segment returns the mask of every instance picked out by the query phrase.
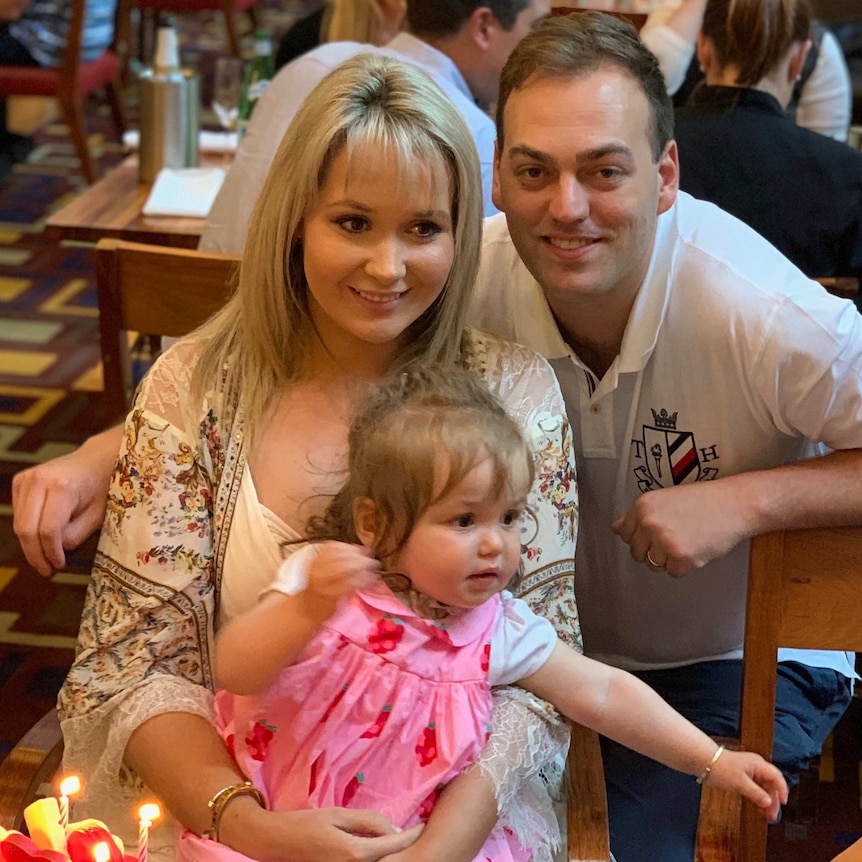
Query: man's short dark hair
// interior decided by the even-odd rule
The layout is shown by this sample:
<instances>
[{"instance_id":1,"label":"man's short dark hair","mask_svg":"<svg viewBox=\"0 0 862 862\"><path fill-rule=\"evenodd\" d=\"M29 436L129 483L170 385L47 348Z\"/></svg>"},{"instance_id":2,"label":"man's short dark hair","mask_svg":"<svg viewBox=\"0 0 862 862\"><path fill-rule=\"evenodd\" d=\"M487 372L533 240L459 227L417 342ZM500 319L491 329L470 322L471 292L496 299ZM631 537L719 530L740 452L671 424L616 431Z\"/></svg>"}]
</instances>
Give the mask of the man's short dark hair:
<instances>
[{"instance_id":1,"label":"man's short dark hair","mask_svg":"<svg viewBox=\"0 0 862 862\"><path fill-rule=\"evenodd\" d=\"M409 32L420 37L440 38L457 33L476 8L485 7L489 8L505 30L510 30L514 27L517 17L530 4L529 0L456 0L407 0L407 20Z\"/></svg>"},{"instance_id":2,"label":"man's short dark hair","mask_svg":"<svg viewBox=\"0 0 862 862\"><path fill-rule=\"evenodd\" d=\"M631 77L639 84L649 103L651 119L649 131L654 159L658 160L667 143L673 137L674 123L673 107L666 90L666 85L656 59L643 43L631 23L606 13L586 11L548 18L536 26L515 48L502 70L496 118L497 136L501 149L504 141L503 116L507 101L512 92L522 87L534 73L537 77L565 79L587 76L603 66L616 67Z\"/></svg>"}]
</instances>

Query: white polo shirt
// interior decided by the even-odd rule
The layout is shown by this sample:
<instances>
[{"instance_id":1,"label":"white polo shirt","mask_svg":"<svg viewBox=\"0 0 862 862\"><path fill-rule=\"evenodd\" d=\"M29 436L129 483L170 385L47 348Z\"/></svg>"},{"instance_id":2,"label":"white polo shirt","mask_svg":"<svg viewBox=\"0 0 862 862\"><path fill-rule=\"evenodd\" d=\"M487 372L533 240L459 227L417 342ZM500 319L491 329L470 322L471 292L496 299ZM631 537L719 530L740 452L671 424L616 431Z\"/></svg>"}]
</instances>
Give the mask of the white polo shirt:
<instances>
[{"instance_id":1,"label":"white polo shirt","mask_svg":"<svg viewBox=\"0 0 862 862\"><path fill-rule=\"evenodd\" d=\"M749 542L678 580L632 560L627 546L609 527L642 492L685 482L704 481L794 461L833 449L862 448L862 319L852 303L834 298L810 280L750 228L714 206L680 192L676 205L659 219L652 261L631 313L619 356L599 382L564 342L540 288L518 258L503 215L487 219L473 323L534 348L552 360L564 394L575 441L580 493L580 527L576 563L576 591L586 654L626 669L654 669L741 656ZM780 660L796 660L854 675L852 654L782 649Z\"/></svg>"}]
</instances>

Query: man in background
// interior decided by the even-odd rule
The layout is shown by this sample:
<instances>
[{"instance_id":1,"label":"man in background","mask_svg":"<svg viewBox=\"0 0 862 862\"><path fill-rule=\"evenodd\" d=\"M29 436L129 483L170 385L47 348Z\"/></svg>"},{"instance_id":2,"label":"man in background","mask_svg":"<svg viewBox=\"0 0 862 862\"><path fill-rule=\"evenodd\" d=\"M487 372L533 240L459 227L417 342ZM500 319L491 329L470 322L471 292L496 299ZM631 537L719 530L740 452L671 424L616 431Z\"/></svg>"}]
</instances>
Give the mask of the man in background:
<instances>
[{"instance_id":1,"label":"man in background","mask_svg":"<svg viewBox=\"0 0 862 862\"><path fill-rule=\"evenodd\" d=\"M362 52L381 53L411 63L426 72L442 89L463 115L473 135L481 164L486 215L496 213L491 198L495 128L487 112L496 98L500 72L512 49L550 9L550 0L407 0L407 32L401 33L383 48L349 42L333 42L318 47L284 66L273 79L255 108L248 130L208 217L199 247L206 251L239 252L244 246L251 212L279 144L300 104L323 77L350 57Z\"/></svg>"}]
</instances>

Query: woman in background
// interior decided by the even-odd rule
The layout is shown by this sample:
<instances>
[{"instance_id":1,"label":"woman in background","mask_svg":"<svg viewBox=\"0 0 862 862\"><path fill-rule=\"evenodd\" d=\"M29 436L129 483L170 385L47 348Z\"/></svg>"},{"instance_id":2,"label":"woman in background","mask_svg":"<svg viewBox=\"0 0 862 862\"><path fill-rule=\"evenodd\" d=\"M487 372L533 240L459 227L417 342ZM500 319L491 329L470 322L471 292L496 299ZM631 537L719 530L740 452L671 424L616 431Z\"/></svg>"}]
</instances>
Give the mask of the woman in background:
<instances>
[{"instance_id":1,"label":"woman in background","mask_svg":"<svg viewBox=\"0 0 862 862\"><path fill-rule=\"evenodd\" d=\"M381 46L389 42L402 29L406 8L406 0L328 0L322 8L297 22L283 37L277 50L275 64L277 70L290 61L323 43L339 41L351 41Z\"/></svg>"},{"instance_id":2,"label":"woman in background","mask_svg":"<svg viewBox=\"0 0 862 862\"><path fill-rule=\"evenodd\" d=\"M677 110L675 135L680 157L680 188L694 196L712 202L739 218L767 239L810 277L862 276L862 152L794 124L784 112L806 56L811 15L807 0L707 0L701 31L697 38L698 61L705 74L705 82L695 90L686 106Z\"/></svg>"},{"instance_id":3,"label":"woman in background","mask_svg":"<svg viewBox=\"0 0 862 862\"><path fill-rule=\"evenodd\" d=\"M815 25L812 31L813 40L812 55L802 71L793 102L796 124L846 142L851 115L851 87L847 67L838 41L828 29ZM703 70L699 69L695 57L695 40L702 23L706 0L659 0L640 32L643 41L659 61L670 94L678 108L685 105L694 88L703 78Z\"/></svg>"}]
</instances>

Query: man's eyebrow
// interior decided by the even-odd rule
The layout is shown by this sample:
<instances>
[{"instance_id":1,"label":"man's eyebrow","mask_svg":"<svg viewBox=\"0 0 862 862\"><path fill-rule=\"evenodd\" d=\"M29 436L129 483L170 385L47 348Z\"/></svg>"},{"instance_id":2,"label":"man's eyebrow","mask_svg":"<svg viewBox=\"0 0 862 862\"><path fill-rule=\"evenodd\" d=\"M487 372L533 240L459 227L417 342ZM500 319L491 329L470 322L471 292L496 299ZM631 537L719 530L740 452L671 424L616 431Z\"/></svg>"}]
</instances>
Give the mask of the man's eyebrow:
<instances>
[{"instance_id":1,"label":"man's eyebrow","mask_svg":"<svg viewBox=\"0 0 862 862\"><path fill-rule=\"evenodd\" d=\"M577 156L578 163L586 163L596 161L609 156L623 156L629 158L633 158L633 151L627 146L620 143L613 143L581 152Z\"/></svg>"},{"instance_id":2,"label":"man's eyebrow","mask_svg":"<svg viewBox=\"0 0 862 862\"><path fill-rule=\"evenodd\" d=\"M522 156L544 164L555 165L556 161L551 155L535 149L526 145L514 145L508 151L509 157L515 157Z\"/></svg>"},{"instance_id":3,"label":"man's eyebrow","mask_svg":"<svg viewBox=\"0 0 862 862\"><path fill-rule=\"evenodd\" d=\"M583 151L577 154L576 160L580 164L584 164L599 160L608 156L623 156L630 159L634 157L631 149L626 145L619 143L613 143ZM535 149L526 145L515 145L509 149L508 153L510 157L522 156L543 164L554 166L557 162L551 155Z\"/></svg>"}]
</instances>

